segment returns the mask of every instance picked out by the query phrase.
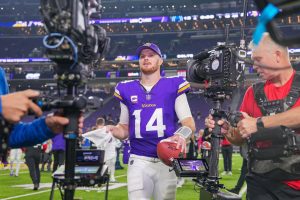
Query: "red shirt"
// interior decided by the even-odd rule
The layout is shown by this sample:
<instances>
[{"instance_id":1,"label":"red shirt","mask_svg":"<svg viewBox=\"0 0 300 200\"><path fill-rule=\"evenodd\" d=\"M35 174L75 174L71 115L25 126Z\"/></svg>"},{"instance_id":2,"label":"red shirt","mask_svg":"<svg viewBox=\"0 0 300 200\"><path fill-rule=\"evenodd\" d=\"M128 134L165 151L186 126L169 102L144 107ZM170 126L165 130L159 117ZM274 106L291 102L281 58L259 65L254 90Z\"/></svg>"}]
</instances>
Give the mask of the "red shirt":
<instances>
[{"instance_id":1,"label":"red shirt","mask_svg":"<svg viewBox=\"0 0 300 200\"><path fill-rule=\"evenodd\" d=\"M198 145L198 149L201 148L202 142L203 144L203 140L202 136L200 137L199 137L197 141Z\"/></svg>"},{"instance_id":2,"label":"red shirt","mask_svg":"<svg viewBox=\"0 0 300 200\"><path fill-rule=\"evenodd\" d=\"M221 146L229 146L232 144L225 138L221 140Z\"/></svg>"},{"instance_id":3,"label":"red shirt","mask_svg":"<svg viewBox=\"0 0 300 200\"><path fill-rule=\"evenodd\" d=\"M287 83L280 87L276 87L271 81L266 81L266 83L264 87L264 91L267 98L270 101L281 99L285 98L288 94L291 88L292 82L295 74L295 70L293 74ZM245 112L250 116L255 118L263 116L255 100L254 94L253 87L249 87L245 94L243 101L239 110ZM296 180L298 181L284 181L284 183L293 188L297 190L300 190L300 180ZM293 107L297 107L300 106L300 97L293 106Z\"/></svg>"}]
</instances>

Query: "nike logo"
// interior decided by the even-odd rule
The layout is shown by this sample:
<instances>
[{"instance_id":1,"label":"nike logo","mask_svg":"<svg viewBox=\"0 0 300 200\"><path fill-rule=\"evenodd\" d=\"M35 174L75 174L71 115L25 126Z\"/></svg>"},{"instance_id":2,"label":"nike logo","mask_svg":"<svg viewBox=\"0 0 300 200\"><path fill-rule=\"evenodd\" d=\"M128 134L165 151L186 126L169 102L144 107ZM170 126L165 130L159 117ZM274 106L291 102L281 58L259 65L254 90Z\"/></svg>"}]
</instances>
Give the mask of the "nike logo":
<instances>
[{"instance_id":1,"label":"nike logo","mask_svg":"<svg viewBox=\"0 0 300 200\"><path fill-rule=\"evenodd\" d=\"M172 168L168 170L170 171L168 172L172 172L174 169L174 168Z\"/></svg>"}]
</instances>

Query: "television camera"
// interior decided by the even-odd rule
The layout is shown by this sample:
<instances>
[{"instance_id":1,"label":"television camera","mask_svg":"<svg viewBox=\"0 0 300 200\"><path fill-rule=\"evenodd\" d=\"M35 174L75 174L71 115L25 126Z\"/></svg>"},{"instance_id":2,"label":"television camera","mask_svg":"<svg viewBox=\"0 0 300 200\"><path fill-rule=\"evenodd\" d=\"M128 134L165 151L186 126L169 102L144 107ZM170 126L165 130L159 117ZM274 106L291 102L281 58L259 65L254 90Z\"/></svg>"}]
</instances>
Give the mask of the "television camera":
<instances>
[{"instance_id":1,"label":"television camera","mask_svg":"<svg viewBox=\"0 0 300 200\"><path fill-rule=\"evenodd\" d=\"M69 119L69 123L64 129L64 136L66 140L66 155L65 176L62 182L64 190L64 199L73 199L77 182L74 178L75 174L75 151L78 134L78 120L82 111L87 106L87 98L78 94L78 86L85 84L92 74L92 68L98 64L109 47L110 40L106 35L105 29L97 25L89 23L90 16L95 16L99 17L101 6L101 0L63 0L59 1L45 0L40 0L40 9L47 33L42 42L46 48L46 56L56 63L54 70L54 77L57 81L58 91L63 87L66 91L64 96L57 99L55 103L49 103L49 105L63 110L63 115Z\"/></svg>"},{"instance_id":2,"label":"television camera","mask_svg":"<svg viewBox=\"0 0 300 200\"><path fill-rule=\"evenodd\" d=\"M102 60L104 54L107 50L111 39L106 36L106 30L95 24L91 25L89 22L90 17L89 16L89 9L92 9L92 6L97 6L101 8L97 2L90 0L74 0L76 1L67 0L59 1L41 0L41 13L45 24L45 28L49 34L43 38L43 45L47 48L46 55L58 65L54 68L56 73L54 77L58 82L58 85L65 87L79 85L86 82L87 79L91 73L91 69Z\"/></svg>"},{"instance_id":3,"label":"television camera","mask_svg":"<svg viewBox=\"0 0 300 200\"><path fill-rule=\"evenodd\" d=\"M216 47L211 50L202 52L194 56L193 60L189 60L187 64L187 80L192 82L199 83L208 83L208 87L207 87L205 92L205 96L209 98L222 100L230 97L234 89L240 86L240 85L244 79L244 72L245 64L244 59L246 56L246 50L235 46L232 44L229 45L225 43L220 42Z\"/></svg>"}]
</instances>

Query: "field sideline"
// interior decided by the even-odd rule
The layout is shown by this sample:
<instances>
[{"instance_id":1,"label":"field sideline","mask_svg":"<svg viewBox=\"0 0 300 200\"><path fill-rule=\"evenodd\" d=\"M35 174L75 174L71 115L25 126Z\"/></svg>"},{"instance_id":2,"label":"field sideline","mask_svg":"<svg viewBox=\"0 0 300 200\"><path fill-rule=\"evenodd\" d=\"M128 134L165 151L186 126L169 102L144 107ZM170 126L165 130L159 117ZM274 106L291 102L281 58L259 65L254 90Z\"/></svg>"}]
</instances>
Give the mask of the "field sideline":
<instances>
[{"instance_id":1,"label":"field sideline","mask_svg":"<svg viewBox=\"0 0 300 200\"><path fill-rule=\"evenodd\" d=\"M9 176L9 169L3 170L3 168L0 172L0 200L20 199L25 200L32 200L49 199L52 180L51 173L47 172L41 172L41 188L37 191L32 190L33 186L27 169L22 169L20 172L19 177L13 177ZM118 183L114 184L110 184L111 188L108 193L108 199L113 200L124 200L128 199L127 196L126 176L126 165L123 165L125 168L124 170L117 170L115 175ZM190 180L186 180L185 184L180 188L177 189L177 195L176 200L199 200L199 188L195 186L194 182ZM225 185L226 188L232 188L236 183L240 173L240 169L242 161L241 157L237 154L233 154L233 176L222 176L221 183ZM75 195L75 199L104 199L104 193L101 189L97 188L77 188ZM60 195L58 190L56 188L54 198L55 200L60 199ZM222 157L220 154L220 162L219 167L221 173L223 170L223 166ZM245 193L242 198L245 199Z\"/></svg>"}]
</instances>

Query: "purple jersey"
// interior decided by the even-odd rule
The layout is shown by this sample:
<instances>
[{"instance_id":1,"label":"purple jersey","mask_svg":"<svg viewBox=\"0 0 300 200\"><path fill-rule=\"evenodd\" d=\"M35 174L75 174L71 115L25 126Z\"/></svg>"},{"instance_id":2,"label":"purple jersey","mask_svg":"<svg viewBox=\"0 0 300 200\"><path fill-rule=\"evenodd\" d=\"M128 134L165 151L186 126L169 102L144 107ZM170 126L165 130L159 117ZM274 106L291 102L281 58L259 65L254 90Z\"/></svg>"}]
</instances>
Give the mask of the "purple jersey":
<instances>
[{"instance_id":1,"label":"purple jersey","mask_svg":"<svg viewBox=\"0 0 300 200\"><path fill-rule=\"evenodd\" d=\"M129 135L131 150L132 154L151 157L157 157L157 151L156 153L157 143L161 140L170 137L176 131L178 119L175 110L175 101L178 96L189 91L190 85L183 77L170 77L166 78L161 78L148 93L142 85L141 85L139 80L128 81L120 82L116 87L114 96L119 100L126 105L129 111Z\"/></svg>"}]
</instances>

